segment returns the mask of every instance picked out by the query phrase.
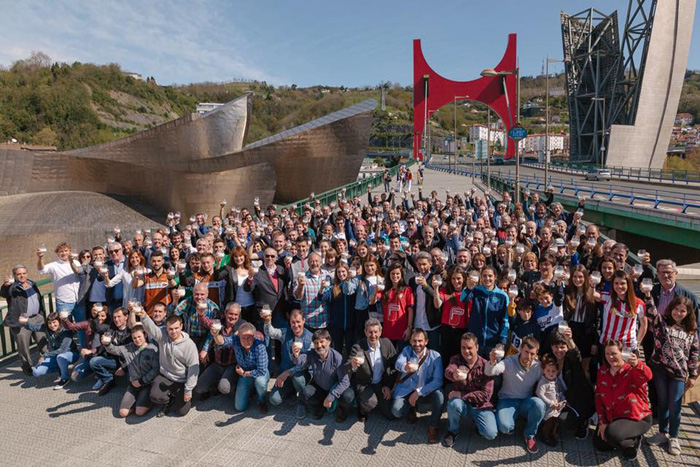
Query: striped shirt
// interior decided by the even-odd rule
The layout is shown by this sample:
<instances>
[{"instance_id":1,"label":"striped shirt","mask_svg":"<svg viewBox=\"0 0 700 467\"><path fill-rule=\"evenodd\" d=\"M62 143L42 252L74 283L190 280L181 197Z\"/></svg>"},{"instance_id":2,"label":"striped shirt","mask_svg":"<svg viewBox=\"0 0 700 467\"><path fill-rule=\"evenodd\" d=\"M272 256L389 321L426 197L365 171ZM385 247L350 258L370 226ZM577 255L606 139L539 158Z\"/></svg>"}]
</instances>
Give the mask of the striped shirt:
<instances>
[{"instance_id":1,"label":"striped shirt","mask_svg":"<svg viewBox=\"0 0 700 467\"><path fill-rule=\"evenodd\" d=\"M628 347L634 350L638 348L637 336L638 328L638 322L645 314L645 305L638 297L635 302L635 314L630 313L629 307L625 303L618 301L617 305L613 307L613 299L609 293L601 293L601 301L603 306L600 337L600 343L603 344L610 339L621 341L624 347Z\"/></svg>"}]
</instances>

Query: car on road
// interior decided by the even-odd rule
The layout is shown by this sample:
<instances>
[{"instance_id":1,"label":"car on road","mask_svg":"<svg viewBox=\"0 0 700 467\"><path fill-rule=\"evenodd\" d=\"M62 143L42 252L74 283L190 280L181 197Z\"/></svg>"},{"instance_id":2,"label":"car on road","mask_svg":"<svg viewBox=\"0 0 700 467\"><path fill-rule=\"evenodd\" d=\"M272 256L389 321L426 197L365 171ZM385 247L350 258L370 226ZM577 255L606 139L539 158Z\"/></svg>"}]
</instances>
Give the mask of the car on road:
<instances>
[{"instance_id":1,"label":"car on road","mask_svg":"<svg viewBox=\"0 0 700 467\"><path fill-rule=\"evenodd\" d=\"M593 180L598 181L602 180L611 181L611 171L608 169L603 169L597 168L599 169L590 169L585 176L585 180Z\"/></svg>"}]
</instances>

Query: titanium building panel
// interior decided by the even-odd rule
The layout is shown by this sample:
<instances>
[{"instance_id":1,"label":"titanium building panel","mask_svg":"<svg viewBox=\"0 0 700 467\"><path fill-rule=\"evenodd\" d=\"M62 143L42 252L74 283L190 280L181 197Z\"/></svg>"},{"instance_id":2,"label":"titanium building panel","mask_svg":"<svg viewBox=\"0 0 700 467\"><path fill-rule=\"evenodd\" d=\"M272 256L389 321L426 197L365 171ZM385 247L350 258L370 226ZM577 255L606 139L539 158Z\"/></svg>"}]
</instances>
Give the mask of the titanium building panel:
<instances>
[{"instance_id":1,"label":"titanium building panel","mask_svg":"<svg viewBox=\"0 0 700 467\"><path fill-rule=\"evenodd\" d=\"M38 225L54 225L56 236L42 243L51 244L62 238L75 238L74 233L82 228L101 230L103 221L111 225L122 218L124 226L136 211L156 216L168 211L180 211L185 219L195 212L218 213L220 200L227 199L232 205L251 207L256 196L263 207L273 202L289 202L354 181L357 177L369 138L375 101L368 100L243 147L249 119L250 98L246 95L201 116L190 115L127 138L96 146L65 152L40 152L0 149L0 212L14 214L3 218L5 228L0 230L0 242L37 232ZM58 202L77 208L66 211L52 208ZM84 219L91 219L96 208L103 216L83 224ZM5 251L24 251L17 245ZM13 223L27 228L12 229ZM24 252L20 259L31 262Z\"/></svg>"}]
</instances>

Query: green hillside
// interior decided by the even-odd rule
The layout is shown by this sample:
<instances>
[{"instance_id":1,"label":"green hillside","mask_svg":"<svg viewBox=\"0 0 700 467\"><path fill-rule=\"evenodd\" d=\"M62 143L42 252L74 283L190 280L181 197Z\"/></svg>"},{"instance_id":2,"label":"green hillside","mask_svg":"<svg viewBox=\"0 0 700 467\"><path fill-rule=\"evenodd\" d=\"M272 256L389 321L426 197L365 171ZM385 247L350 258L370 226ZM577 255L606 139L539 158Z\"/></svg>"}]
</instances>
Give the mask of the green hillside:
<instances>
[{"instance_id":1,"label":"green hillside","mask_svg":"<svg viewBox=\"0 0 700 467\"><path fill-rule=\"evenodd\" d=\"M253 93L253 108L247 144L369 98L380 100L380 86L385 88L386 111L378 109L371 137L371 146L409 147L412 141L412 88L384 82L374 87L356 88L318 86L299 88L295 85L274 87L263 82L201 83L180 86L160 86L151 78L141 81L128 76L117 64L103 65L54 63L44 53L34 53L30 58L16 62L8 69L0 69L0 141L14 139L31 144L54 145L63 150L87 146L120 138L179 117L195 110L197 102L227 102L249 91ZM486 107L477 103L468 101L457 103L457 133L464 137L473 123L486 123ZM689 71L681 100L681 110L696 114L700 111L700 75ZM451 135L454 130L455 120L453 105L446 105L431 116L431 129L435 136ZM523 77L521 86L523 99L544 106L545 78ZM561 123L552 127L552 131L567 130L568 116L565 97L559 96L550 99L552 117L558 117ZM524 125L532 132L544 131L542 116L524 118ZM564 85L563 75L550 78L551 89L561 89Z\"/></svg>"}]
</instances>

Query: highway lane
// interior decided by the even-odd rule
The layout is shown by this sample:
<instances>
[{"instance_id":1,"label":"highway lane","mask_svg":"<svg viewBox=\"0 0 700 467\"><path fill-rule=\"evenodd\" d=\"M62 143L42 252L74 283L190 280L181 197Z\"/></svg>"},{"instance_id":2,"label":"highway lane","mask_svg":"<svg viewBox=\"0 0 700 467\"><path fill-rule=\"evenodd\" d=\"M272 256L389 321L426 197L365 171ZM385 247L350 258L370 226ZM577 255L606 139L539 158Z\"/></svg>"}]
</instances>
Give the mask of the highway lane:
<instances>
[{"instance_id":1,"label":"highway lane","mask_svg":"<svg viewBox=\"0 0 700 467\"><path fill-rule=\"evenodd\" d=\"M690 215L700 216L700 191L692 187L680 185L656 185L648 183L614 179L610 181L591 181L585 180L584 175L572 174L550 171L550 178L554 186L575 187L587 190L579 192L579 196L590 198L590 191L591 187L597 192L593 198L601 200L608 200L610 191L621 196L614 197L612 202L629 204L629 197L633 192L635 196L649 199L635 199L634 206L654 208L656 197L679 204L670 204L660 203L657 208L662 211L677 212L682 212L682 205L684 201L699 207L689 207L685 212ZM544 170L529 166L521 166L521 181L524 185L526 181L533 181L535 176L542 181L544 176ZM515 166L511 164L505 165L491 165L492 174L500 174L507 177L515 178ZM458 169L471 171L472 164L459 164ZM565 190L563 194L574 195L573 190ZM479 171L479 165L475 163L475 169ZM487 170L484 165L483 170Z\"/></svg>"}]
</instances>

